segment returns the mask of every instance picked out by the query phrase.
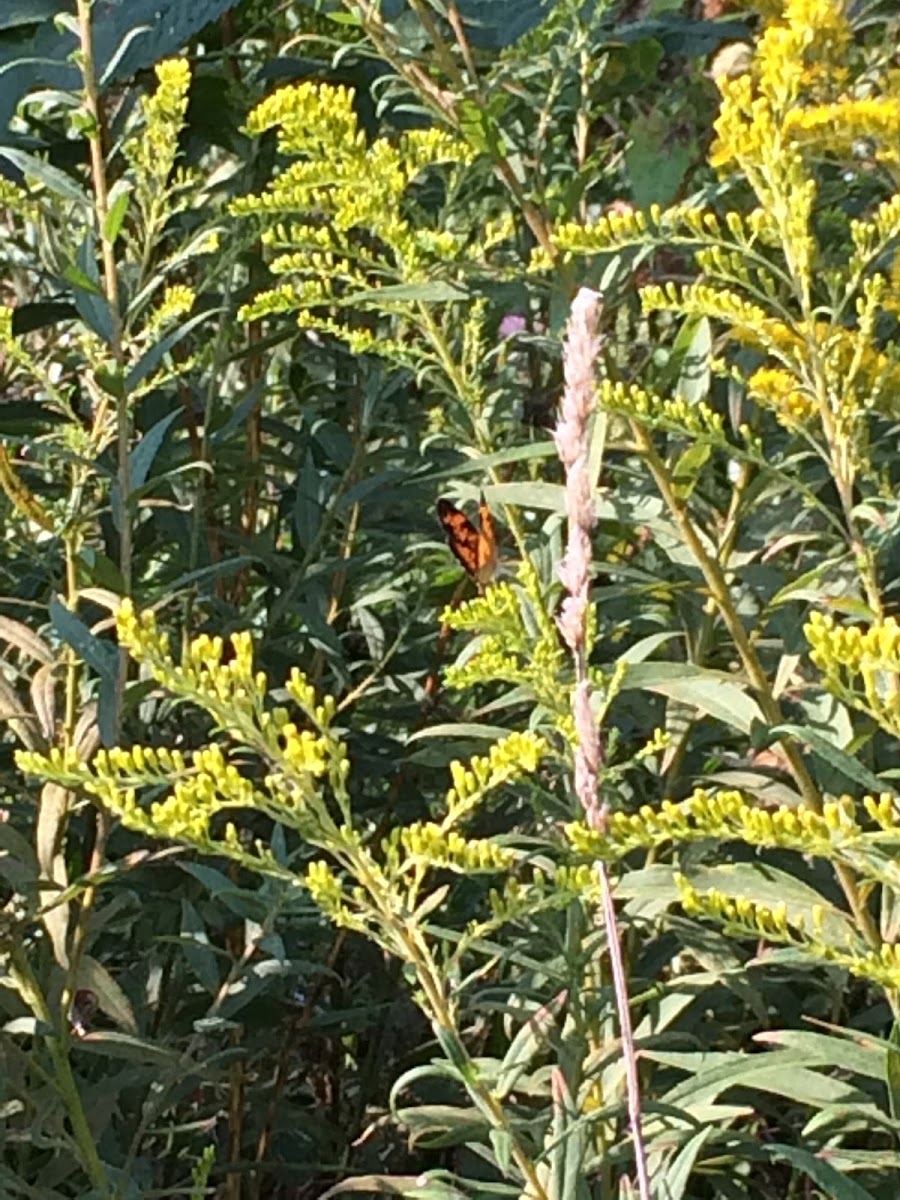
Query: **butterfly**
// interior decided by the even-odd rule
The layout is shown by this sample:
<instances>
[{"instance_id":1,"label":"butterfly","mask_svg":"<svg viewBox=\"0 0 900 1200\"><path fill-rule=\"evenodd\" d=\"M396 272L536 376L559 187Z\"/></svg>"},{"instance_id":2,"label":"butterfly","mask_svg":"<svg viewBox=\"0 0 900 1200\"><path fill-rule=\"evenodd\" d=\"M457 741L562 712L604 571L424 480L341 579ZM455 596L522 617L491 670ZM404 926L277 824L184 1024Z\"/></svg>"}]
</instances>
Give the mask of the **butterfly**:
<instances>
[{"instance_id":1,"label":"butterfly","mask_svg":"<svg viewBox=\"0 0 900 1200\"><path fill-rule=\"evenodd\" d=\"M494 575L497 564L497 551L495 527L493 517L482 492L479 503L479 524L477 528L461 509L444 497L437 501L437 514L447 536L449 547L467 572L480 586L488 583Z\"/></svg>"}]
</instances>

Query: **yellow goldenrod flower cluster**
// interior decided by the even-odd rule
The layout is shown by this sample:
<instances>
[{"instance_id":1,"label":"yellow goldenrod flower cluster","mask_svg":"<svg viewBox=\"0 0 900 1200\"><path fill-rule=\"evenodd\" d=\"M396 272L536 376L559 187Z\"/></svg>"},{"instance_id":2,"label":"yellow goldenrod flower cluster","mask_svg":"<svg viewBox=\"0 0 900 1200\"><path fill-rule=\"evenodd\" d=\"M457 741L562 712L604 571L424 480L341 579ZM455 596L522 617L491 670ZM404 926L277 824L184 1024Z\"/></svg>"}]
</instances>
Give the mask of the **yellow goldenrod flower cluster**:
<instances>
[{"instance_id":1,"label":"yellow goldenrod flower cluster","mask_svg":"<svg viewBox=\"0 0 900 1200\"><path fill-rule=\"evenodd\" d=\"M722 217L711 210L688 204L680 204L664 209L654 203L646 213L636 209L611 210L586 223L568 222L555 227L552 236L553 245L567 257L626 249L636 244L681 245L703 244L724 237L723 220L733 239L739 243L748 244L755 232L747 228L740 214L731 212ZM539 248L533 252L530 267L533 271L549 269L552 263L546 251Z\"/></svg>"},{"instance_id":2,"label":"yellow goldenrod flower cluster","mask_svg":"<svg viewBox=\"0 0 900 1200\"><path fill-rule=\"evenodd\" d=\"M865 139L875 147L878 161L895 166L900 160L900 152L897 147L900 136L900 87L896 94L854 99L844 98L832 103L797 109L786 115L785 128L792 140L802 146L810 147L820 152L826 151L843 158L850 157L859 143Z\"/></svg>"},{"instance_id":3,"label":"yellow goldenrod flower cluster","mask_svg":"<svg viewBox=\"0 0 900 1200\"><path fill-rule=\"evenodd\" d=\"M814 612L803 629L811 649L810 658L823 673L825 686L841 699L867 712L881 725L896 736L900 736L900 624L891 616L864 629L856 626L839 626L830 615Z\"/></svg>"},{"instance_id":4,"label":"yellow goldenrod flower cluster","mask_svg":"<svg viewBox=\"0 0 900 1200\"><path fill-rule=\"evenodd\" d=\"M506 871L513 866L517 858L516 852L488 839L468 838L457 832L432 822L421 822L397 830L383 843L389 864L394 858L399 868L405 872L420 867L428 869L447 869L460 873ZM407 857L407 861L401 860L398 856L401 849Z\"/></svg>"},{"instance_id":5,"label":"yellow goldenrod flower cluster","mask_svg":"<svg viewBox=\"0 0 900 1200\"><path fill-rule=\"evenodd\" d=\"M703 402L691 403L680 397L669 399L661 397L634 384L627 384L605 380L600 385L598 399L603 408L633 417L644 423L660 428L686 434L694 438L712 438L720 442L724 440L722 417Z\"/></svg>"},{"instance_id":6,"label":"yellow goldenrod flower cluster","mask_svg":"<svg viewBox=\"0 0 900 1200\"><path fill-rule=\"evenodd\" d=\"M205 848L212 846L210 823L213 816L224 808L258 808L258 797L252 785L225 756L221 746L211 745L195 751L187 758L178 750L140 746L99 750L90 764L82 763L74 749L65 753L54 747L47 755L23 751L17 759L17 766L26 773L51 778L69 788L78 789L95 796L129 828L151 836L170 838ZM171 794L143 809L137 799L138 789L148 787L156 791L161 787L171 788Z\"/></svg>"},{"instance_id":7,"label":"yellow goldenrod flower cluster","mask_svg":"<svg viewBox=\"0 0 900 1200\"><path fill-rule=\"evenodd\" d=\"M449 687L461 689L481 683L501 680L528 687L549 712L559 716L568 711L567 698L559 684L566 661L556 629L546 614L546 607L540 595L540 581L532 565L525 561L519 569L520 588L504 582L487 587L484 594L453 609L445 609L440 618L452 629L482 632L475 650L461 663L450 666L445 673L445 681Z\"/></svg>"},{"instance_id":8,"label":"yellow goldenrod flower cluster","mask_svg":"<svg viewBox=\"0 0 900 1200\"><path fill-rule=\"evenodd\" d=\"M802 425L812 420L817 410L815 396L802 388L795 374L783 368L761 367L751 376L747 384L749 396L762 406L772 409L785 426Z\"/></svg>"},{"instance_id":9,"label":"yellow goldenrod flower cluster","mask_svg":"<svg viewBox=\"0 0 900 1200\"><path fill-rule=\"evenodd\" d=\"M720 320L730 326L735 337L765 346L769 339L769 331L774 323L762 307L744 299L738 292L705 284L692 284L681 287L671 282L663 286L649 286L641 290L642 309L648 313L655 311L676 311L691 315L703 315Z\"/></svg>"},{"instance_id":10,"label":"yellow goldenrod flower cluster","mask_svg":"<svg viewBox=\"0 0 900 1200\"><path fill-rule=\"evenodd\" d=\"M356 312L389 311L408 316L415 300L390 294L389 285L427 283L437 275L443 280L464 259L484 260L487 244L470 247L468 236L411 219L408 191L419 174L436 164L468 162L472 152L465 142L438 128L407 131L393 141L382 136L370 143L358 125L353 89L308 81L279 89L253 110L246 127L253 136L275 127L281 152L296 157L261 194L240 197L231 204L234 215L259 217L264 221L263 243L279 251L271 263L272 273L289 281L261 294L241 310L241 319L254 320L273 312L296 311L303 327L329 332L352 342L356 351L369 349L411 362L415 354L395 340L377 338L351 321L350 311L333 311L352 295ZM497 245L509 228L509 220L490 223L490 245Z\"/></svg>"},{"instance_id":11,"label":"yellow goldenrod flower cluster","mask_svg":"<svg viewBox=\"0 0 900 1200\"><path fill-rule=\"evenodd\" d=\"M530 880L520 880L513 876L506 879L501 889L491 889L488 898L492 919L490 926L495 927L523 918L531 918L541 909L549 907L564 907L574 893L558 886L555 878L551 885L541 871L535 869ZM475 936L487 932L487 927L473 927L472 932Z\"/></svg>"},{"instance_id":12,"label":"yellow goldenrod flower cluster","mask_svg":"<svg viewBox=\"0 0 900 1200\"><path fill-rule=\"evenodd\" d=\"M189 64L184 58L162 61L155 68L157 87L153 95L142 100L143 123L141 128L125 142L123 149L126 157L145 186L151 181L164 188L168 182L178 154L178 140L186 114L191 77Z\"/></svg>"},{"instance_id":13,"label":"yellow goldenrod flower cluster","mask_svg":"<svg viewBox=\"0 0 900 1200\"><path fill-rule=\"evenodd\" d=\"M877 161L894 165L900 153L900 70L879 64L852 75L855 47L848 0L771 0L755 54L741 62L739 72L716 75L722 98L710 160L721 172L740 174L756 197L753 209L719 214L683 203L666 210L608 212L587 225L566 224L553 231L554 246L566 255L608 252L634 245L683 245L692 248L704 280L687 286L651 285L640 289L643 312L667 311L716 319L730 328L732 338L761 351L770 359L753 372L748 392L785 426L815 440L845 492L868 462L866 414L873 410L894 413L900 382L897 353L878 349L883 310L900 311L900 196L885 200L873 213L850 223L855 251L846 266L825 260L828 213L815 213L817 191L816 162L824 156L857 158L860 146ZM656 405L634 415L651 424ZM743 372L732 369L733 378L744 383Z\"/></svg>"},{"instance_id":14,"label":"yellow goldenrod flower cluster","mask_svg":"<svg viewBox=\"0 0 900 1200\"><path fill-rule=\"evenodd\" d=\"M481 631L487 630L501 632L511 623L519 620L519 602L514 588L506 583L496 583L486 588L483 594L466 601L456 607L446 607L440 615L440 622L456 630Z\"/></svg>"},{"instance_id":15,"label":"yellow goldenrod flower cluster","mask_svg":"<svg viewBox=\"0 0 900 1200\"><path fill-rule=\"evenodd\" d=\"M881 828L881 832L866 831L858 822L855 802L848 796L825 803L821 814L803 806L765 809L747 802L738 791L725 791L712 795L702 788L680 803L665 800L657 810L646 804L635 813L610 813L604 832L589 829L582 821L569 824L565 832L576 852L590 859L617 860L637 848L656 848L670 841L681 843L711 838L739 840L751 845L791 849L801 853L833 858L876 840L888 832L894 839L900 831L895 807L889 795L864 800L865 811Z\"/></svg>"},{"instance_id":16,"label":"yellow goldenrod flower cluster","mask_svg":"<svg viewBox=\"0 0 900 1200\"><path fill-rule=\"evenodd\" d=\"M503 874L500 904L511 914L521 887L511 874L524 855L499 839L468 838L455 827L489 792L536 770L549 748L544 739L529 731L509 735L467 763L452 763L447 819L420 822L395 830L375 848L353 821L347 784L349 767L345 746L329 731L337 709L332 697L319 698L306 675L294 668L285 686L291 705L269 705L266 678L254 670L253 644L248 633L232 634L229 655L223 638L201 634L186 646L180 664L172 661L167 636L159 631L153 612L138 613L127 599L116 615L120 641L155 679L179 696L196 702L239 749L231 758L225 740L192 751L142 746L101 750L86 764L74 749L19 753L20 769L97 799L126 826L147 836L173 839L305 886L315 903L338 925L368 934L387 950L408 957L411 948L424 952L423 923L446 895L447 883L428 884L432 872ZM226 817L231 810L263 813L331 856L312 863L303 877L295 876L271 851ZM498 919L494 915L486 922L474 922L456 950L463 954L468 940L484 935ZM264 763L264 771L244 769L250 755ZM538 892L532 887L528 898L532 909ZM548 902L561 903L554 892Z\"/></svg>"},{"instance_id":17,"label":"yellow goldenrod flower cluster","mask_svg":"<svg viewBox=\"0 0 900 1200\"><path fill-rule=\"evenodd\" d=\"M460 820L477 805L485 794L510 781L534 772L542 758L550 751L546 740L533 732L513 733L493 744L486 756L474 756L466 766L457 760L450 763L453 786L447 794L447 814L442 827L446 828Z\"/></svg>"},{"instance_id":18,"label":"yellow goldenrod flower cluster","mask_svg":"<svg viewBox=\"0 0 900 1200\"><path fill-rule=\"evenodd\" d=\"M190 642L180 664L173 662L170 652L168 636L158 631L154 614L150 610L137 615L130 600L125 598L117 612L117 628L120 644L126 648L135 660L145 665L158 682L176 694L195 699L232 704L246 701L256 706L267 691L267 681L264 673L254 673L252 637L246 631L233 634L229 640L231 659L224 662L225 644L222 638L201 634Z\"/></svg>"},{"instance_id":19,"label":"yellow goldenrod flower cluster","mask_svg":"<svg viewBox=\"0 0 900 1200\"><path fill-rule=\"evenodd\" d=\"M342 811L346 810L346 783L349 766L343 744L327 731L336 709L333 698L317 699L314 688L298 669L292 672L285 690L315 729L303 728L284 707L266 707L267 681L263 673L254 671L252 638L244 631L230 637L231 660L226 661L224 640L203 634L189 642L179 665L172 660L166 635L159 632L152 612L137 613L127 599L116 615L120 641L157 681L178 696L194 701L213 716L218 726L246 748L257 753L270 767L259 789L229 761L217 743L194 751L189 758L179 752L140 746L99 752L89 765L80 762L76 753L52 749L48 755L22 753L20 768L97 796L131 828L208 847L214 841L225 853L244 854L235 830L213 834L210 824L213 815L225 808L256 809L298 829L315 842L338 834L328 810L322 788L329 784ZM137 800L139 789L166 790L171 794L143 809ZM266 859L265 853L257 847L257 859Z\"/></svg>"},{"instance_id":20,"label":"yellow goldenrod flower cluster","mask_svg":"<svg viewBox=\"0 0 900 1200\"><path fill-rule=\"evenodd\" d=\"M788 913L788 906L783 902L773 907L763 905L743 896L731 896L715 888L710 888L700 893L682 873L676 873L675 878L681 904L690 915L709 917L725 925L727 929L769 940L803 945L808 924L814 935L821 935L823 924L821 906L811 905L808 922L804 913Z\"/></svg>"},{"instance_id":21,"label":"yellow goldenrod flower cluster","mask_svg":"<svg viewBox=\"0 0 900 1200\"><path fill-rule=\"evenodd\" d=\"M746 166L771 166L779 153L791 147L789 122L796 122L803 109L827 103L842 93L847 81L846 58L852 38L844 0L787 0L781 13L768 23L747 71L733 78L724 75L717 80L722 94L721 112L716 124L717 141L711 152L712 165L740 169Z\"/></svg>"},{"instance_id":22,"label":"yellow goldenrod flower cluster","mask_svg":"<svg viewBox=\"0 0 900 1200\"><path fill-rule=\"evenodd\" d=\"M161 299L152 312L142 332L149 341L153 341L161 331L190 312L196 301L196 294L193 288L185 285L171 285L166 288Z\"/></svg>"},{"instance_id":23,"label":"yellow goldenrod flower cluster","mask_svg":"<svg viewBox=\"0 0 900 1200\"><path fill-rule=\"evenodd\" d=\"M825 916L821 906L812 904L808 916L798 912L789 913L786 904L782 903L773 908L756 902L744 896L733 897L713 888L700 892L682 874L675 877L679 888L681 904L690 915L711 919L725 926L726 932L793 946L803 951L813 959L842 968L859 978L867 979L893 992L900 986L900 945L884 943L877 951L868 950L854 934L848 921L844 945L836 944L825 936Z\"/></svg>"}]
</instances>

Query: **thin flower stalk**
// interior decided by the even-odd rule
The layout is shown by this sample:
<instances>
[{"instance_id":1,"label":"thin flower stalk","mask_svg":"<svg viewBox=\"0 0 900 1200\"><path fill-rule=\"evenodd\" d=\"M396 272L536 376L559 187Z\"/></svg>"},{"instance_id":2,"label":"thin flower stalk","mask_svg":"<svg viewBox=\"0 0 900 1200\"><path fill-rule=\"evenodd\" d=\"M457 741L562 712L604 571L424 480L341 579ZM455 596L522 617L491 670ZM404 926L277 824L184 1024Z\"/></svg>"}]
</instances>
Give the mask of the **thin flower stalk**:
<instances>
[{"instance_id":1,"label":"thin flower stalk","mask_svg":"<svg viewBox=\"0 0 900 1200\"><path fill-rule=\"evenodd\" d=\"M599 832L604 828L606 814L599 798L599 779L602 762L602 749L596 720L591 709L591 687L587 671L591 533L597 517L593 506L589 459L589 421L595 405L594 366L600 345L596 334L601 300L596 292L583 288L576 295L571 308L564 354L564 390L555 436L556 446L566 474L566 502L568 542L558 573L567 592L558 620L559 629L574 658L576 678L571 707L575 727L574 786L589 826ZM594 865L600 884L602 913L605 925L625 1063L628 1110L635 1155L638 1189L641 1200L650 1200L650 1187L641 1123L640 1090L624 962L608 873L604 863L599 861Z\"/></svg>"}]
</instances>

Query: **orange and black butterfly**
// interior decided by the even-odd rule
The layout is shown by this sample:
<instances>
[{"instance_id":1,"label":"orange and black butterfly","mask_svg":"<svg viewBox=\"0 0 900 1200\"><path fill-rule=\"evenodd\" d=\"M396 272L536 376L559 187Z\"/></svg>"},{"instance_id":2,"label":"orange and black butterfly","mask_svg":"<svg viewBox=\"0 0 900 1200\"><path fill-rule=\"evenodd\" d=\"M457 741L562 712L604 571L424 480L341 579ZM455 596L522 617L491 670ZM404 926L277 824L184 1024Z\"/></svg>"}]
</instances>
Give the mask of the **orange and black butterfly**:
<instances>
[{"instance_id":1,"label":"orange and black butterfly","mask_svg":"<svg viewBox=\"0 0 900 1200\"><path fill-rule=\"evenodd\" d=\"M444 497L437 501L437 514L446 534L450 548L469 575L480 585L485 585L493 578L497 565L497 550L494 520L482 492L479 503L479 524L477 528L461 509Z\"/></svg>"}]
</instances>

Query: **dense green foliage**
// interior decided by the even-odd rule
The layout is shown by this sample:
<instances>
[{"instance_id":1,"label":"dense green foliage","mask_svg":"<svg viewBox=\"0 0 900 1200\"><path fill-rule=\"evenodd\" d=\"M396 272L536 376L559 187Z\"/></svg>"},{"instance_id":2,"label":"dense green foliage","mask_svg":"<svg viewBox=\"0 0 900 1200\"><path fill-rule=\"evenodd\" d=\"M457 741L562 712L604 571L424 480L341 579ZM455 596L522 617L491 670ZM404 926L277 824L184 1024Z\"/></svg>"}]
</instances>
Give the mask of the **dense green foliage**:
<instances>
[{"instance_id":1,"label":"dense green foliage","mask_svg":"<svg viewBox=\"0 0 900 1200\"><path fill-rule=\"evenodd\" d=\"M19 0L0 16L0 508L0 764L0 1200L214 1195L232 1200L341 1194L544 1200L892 1199L900 1190L900 754L900 455L900 83L895 6L824 0L763 0L715 20L689 3L427 3L70 3ZM471 511L481 493L497 524L499 571L470 580L444 544L433 506L444 495ZM590 605L577 610L577 528L591 533ZM585 719L603 747L596 795L590 746ZM564 393L571 424L552 435ZM636 1065L643 1140L634 1137ZM597 341L578 322L599 309ZM592 372L582 424L571 418Z\"/></svg>"}]
</instances>

